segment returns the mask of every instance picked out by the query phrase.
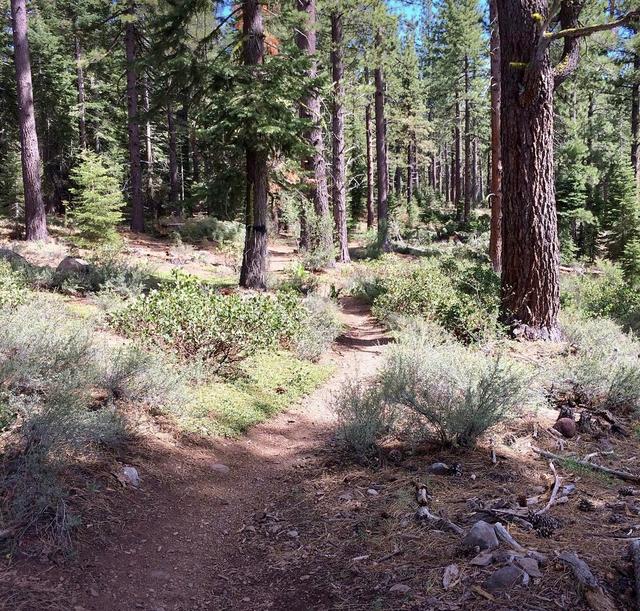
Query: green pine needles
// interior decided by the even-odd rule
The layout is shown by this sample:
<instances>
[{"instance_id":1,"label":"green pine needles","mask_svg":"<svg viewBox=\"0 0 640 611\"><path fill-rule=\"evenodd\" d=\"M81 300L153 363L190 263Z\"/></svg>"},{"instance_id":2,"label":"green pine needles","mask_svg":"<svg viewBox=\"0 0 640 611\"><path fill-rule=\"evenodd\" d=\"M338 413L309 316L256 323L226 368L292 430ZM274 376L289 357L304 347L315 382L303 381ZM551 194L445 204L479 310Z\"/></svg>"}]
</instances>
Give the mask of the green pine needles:
<instances>
[{"instance_id":1,"label":"green pine needles","mask_svg":"<svg viewBox=\"0 0 640 611\"><path fill-rule=\"evenodd\" d=\"M70 190L72 197L70 216L77 231L74 241L77 245L86 248L92 248L117 244L121 240L116 228L123 219L122 210L125 204L121 188L121 171L107 156L84 150L79 156L79 164L70 172L74 186Z\"/></svg>"}]
</instances>

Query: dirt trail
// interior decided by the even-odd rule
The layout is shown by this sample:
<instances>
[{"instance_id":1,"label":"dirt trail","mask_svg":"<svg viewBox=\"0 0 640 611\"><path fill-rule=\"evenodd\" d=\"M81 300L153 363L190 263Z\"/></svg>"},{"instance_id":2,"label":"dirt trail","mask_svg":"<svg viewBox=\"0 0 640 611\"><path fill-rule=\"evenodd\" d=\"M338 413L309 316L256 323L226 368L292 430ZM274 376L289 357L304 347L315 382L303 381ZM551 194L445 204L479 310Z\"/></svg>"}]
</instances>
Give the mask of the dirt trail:
<instances>
[{"instance_id":1,"label":"dirt trail","mask_svg":"<svg viewBox=\"0 0 640 611\"><path fill-rule=\"evenodd\" d=\"M143 486L138 490L130 490L121 504L121 525L105 544L82 546L79 559L47 577L63 584L66 608L77 610L173 610L282 608L276 601L279 592L271 591L269 582L260 583L260 553L246 544L246 537L256 514L287 500L287 491L294 491L303 483L305 466L314 462L331 443L334 435L333 419L330 407L333 393L349 375L369 375L378 367L383 348L388 339L363 304L346 297L340 304L346 331L338 340L328 358L337 364L336 374L324 385L299 405L256 427L240 440L216 442L204 445L184 445L167 438L155 438L135 447L136 454L127 460L141 472ZM255 599L256 583L248 584L246 575L253 575L258 581L259 601ZM296 537L295 531L282 535Z\"/></svg>"}]
</instances>

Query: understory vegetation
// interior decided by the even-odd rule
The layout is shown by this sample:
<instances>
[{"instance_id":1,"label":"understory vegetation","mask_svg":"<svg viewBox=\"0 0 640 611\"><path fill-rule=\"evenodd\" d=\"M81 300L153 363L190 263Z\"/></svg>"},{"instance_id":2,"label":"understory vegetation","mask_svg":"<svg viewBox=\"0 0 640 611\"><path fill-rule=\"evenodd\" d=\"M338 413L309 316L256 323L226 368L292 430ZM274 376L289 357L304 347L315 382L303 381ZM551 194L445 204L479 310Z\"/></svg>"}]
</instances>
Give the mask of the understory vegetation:
<instances>
[{"instance_id":1,"label":"understory vegetation","mask_svg":"<svg viewBox=\"0 0 640 611\"><path fill-rule=\"evenodd\" d=\"M314 390L330 373L332 368L315 363L341 330L332 303L316 295L304 296L291 290L269 295L218 291L215 286L180 272L161 282L134 265L97 258L80 271L49 273L50 268L33 266L19 256L6 254L0 264L0 428L1 449L5 459L1 471L0 530L11 534L7 543L20 541L25 534L35 534L53 550L68 550L73 530L82 522L82 495L71 495L70 488L95 486L90 473L103 462L109 463L136 436L140 420L159 418L172 421L180 432L234 437ZM93 294L96 304L109 295L111 306L105 320L98 308L80 309L66 299Z\"/></svg>"}]
</instances>

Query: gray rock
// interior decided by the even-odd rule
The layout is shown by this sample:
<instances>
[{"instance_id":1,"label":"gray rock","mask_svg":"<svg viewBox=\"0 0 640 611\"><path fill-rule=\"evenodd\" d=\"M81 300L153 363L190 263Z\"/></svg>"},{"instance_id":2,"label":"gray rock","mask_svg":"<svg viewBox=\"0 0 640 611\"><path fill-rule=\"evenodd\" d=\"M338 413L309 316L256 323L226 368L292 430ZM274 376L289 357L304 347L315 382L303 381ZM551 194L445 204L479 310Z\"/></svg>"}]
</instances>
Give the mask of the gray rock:
<instances>
[{"instance_id":1,"label":"gray rock","mask_svg":"<svg viewBox=\"0 0 640 611\"><path fill-rule=\"evenodd\" d=\"M493 526L484 521L480 520L474 524L470 531L464 538L462 542L462 548L469 550L476 548L480 550L489 550L496 549L499 545L499 543Z\"/></svg>"},{"instance_id":2,"label":"gray rock","mask_svg":"<svg viewBox=\"0 0 640 611\"><path fill-rule=\"evenodd\" d=\"M451 471L450 467L444 463L441 462L437 462L430 465L427 470L429 474L438 475L450 475Z\"/></svg>"},{"instance_id":3,"label":"gray rock","mask_svg":"<svg viewBox=\"0 0 640 611\"><path fill-rule=\"evenodd\" d=\"M492 552L488 551L483 551L472 559L469 563L475 566L479 566L484 567L490 565L494 560L494 556Z\"/></svg>"},{"instance_id":4,"label":"gray rock","mask_svg":"<svg viewBox=\"0 0 640 611\"><path fill-rule=\"evenodd\" d=\"M67 256L59 264L56 269L56 273L68 273L85 274L91 271L91 264L85 260L78 258Z\"/></svg>"},{"instance_id":5,"label":"gray rock","mask_svg":"<svg viewBox=\"0 0 640 611\"><path fill-rule=\"evenodd\" d=\"M0 248L0 259L5 260L14 267L27 267L31 264L21 255L7 248Z\"/></svg>"},{"instance_id":6,"label":"gray rock","mask_svg":"<svg viewBox=\"0 0 640 611\"><path fill-rule=\"evenodd\" d=\"M228 466L221 463L213 463L210 468L214 471L223 475L226 475L230 473L230 469Z\"/></svg>"},{"instance_id":7,"label":"gray rock","mask_svg":"<svg viewBox=\"0 0 640 611\"><path fill-rule=\"evenodd\" d=\"M140 479L139 474L136 468L131 466L124 466L122 472L122 476L125 483L130 485L137 488L140 484Z\"/></svg>"},{"instance_id":8,"label":"gray rock","mask_svg":"<svg viewBox=\"0 0 640 611\"><path fill-rule=\"evenodd\" d=\"M408 585L399 583L394 585L389 589L390 594L391 593L395 593L396 594L403 595L409 592L410 588Z\"/></svg>"},{"instance_id":9,"label":"gray rock","mask_svg":"<svg viewBox=\"0 0 640 611\"><path fill-rule=\"evenodd\" d=\"M494 592L502 590L507 590L512 588L524 577L524 573L520 568L510 565L499 569L490 576L485 583L485 588L490 592Z\"/></svg>"},{"instance_id":10,"label":"gray rock","mask_svg":"<svg viewBox=\"0 0 640 611\"><path fill-rule=\"evenodd\" d=\"M536 562L540 565L545 565L548 561L548 559L546 555L535 550L529 550L527 553L527 557L536 560Z\"/></svg>"},{"instance_id":11,"label":"gray rock","mask_svg":"<svg viewBox=\"0 0 640 611\"><path fill-rule=\"evenodd\" d=\"M542 574L538 566L538 562L532 558L518 558L515 563L526 572L530 577L535 578L541 578Z\"/></svg>"}]
</instances>

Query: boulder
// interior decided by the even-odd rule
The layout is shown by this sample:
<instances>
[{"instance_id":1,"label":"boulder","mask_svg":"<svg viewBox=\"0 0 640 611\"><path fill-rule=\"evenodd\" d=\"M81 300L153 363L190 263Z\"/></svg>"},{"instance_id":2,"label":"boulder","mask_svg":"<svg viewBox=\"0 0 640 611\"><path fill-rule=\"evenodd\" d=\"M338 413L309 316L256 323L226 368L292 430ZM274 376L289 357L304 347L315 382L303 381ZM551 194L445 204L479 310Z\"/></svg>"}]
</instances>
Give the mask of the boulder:
<instances>
[{"instance_id":1,"label":"boulder","mask_svg":"<svg viewBox=\"0 0 640 611\"><path fill-rule=\"evenodd\" d=\"M69 273L81 274L85 274L91 271L91 264L85 260L78 258L67 256L59 264L56 269L56 273L71 274Z\"/></svg>"},{"instance_id":2,"label":"boulder","mask_svg":"<svg viewBox=\"0 0 640 611\"><path fill-rule=\"evenodd\" d=\"M481 520L474 524L470 531L464 538L462 542L462 547L467 550L479 549L480 551L496 549L499 545L499 543L493 526L485 521Z\"/></svg>"},{"instance_id":3,"label":"boulder","mask_svg":"<svg viewBox=\"0 0 640 611\"><path fill-rule=\"evenodd\" d=\"M21 255L7 248L0 248L0 259L8 262L11 266L16 267L27 267L31 264Z\"/></svg>"}]
</instances>

